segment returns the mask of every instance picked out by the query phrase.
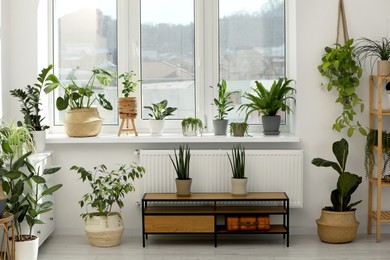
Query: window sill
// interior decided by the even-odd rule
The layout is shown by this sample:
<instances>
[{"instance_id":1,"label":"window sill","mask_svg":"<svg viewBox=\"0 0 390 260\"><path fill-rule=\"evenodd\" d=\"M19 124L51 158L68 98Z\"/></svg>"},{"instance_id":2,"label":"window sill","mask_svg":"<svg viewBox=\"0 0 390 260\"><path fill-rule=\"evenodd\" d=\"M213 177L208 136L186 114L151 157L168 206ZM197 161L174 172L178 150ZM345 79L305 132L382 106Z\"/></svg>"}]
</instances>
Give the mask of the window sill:
<instances>
[{"instance_id":1,"label":"window sill","mask_svg":"<svg viewBox=\"0 0 390 260\"><path fill-rule=\"evenodd\" d=\"M85 144L102 143L135 143L139 144L162 143L297 143L300 141L299 137L288 133L282 133L279 135L272 135L266 136L262 134L251 134L252 136L245 137L221 136L216 136L213 134L204 134L203 136L191 137L187 137L177 133L175 134L164 134L161 136L152 136L149 134L139 134L139 136L129 135L123 135L119 137L114 134L100 134L99 136L82 138L69 137L64 134L47 134L47 144L64 144L81 143Z\"/></svg>"}]
</instances>

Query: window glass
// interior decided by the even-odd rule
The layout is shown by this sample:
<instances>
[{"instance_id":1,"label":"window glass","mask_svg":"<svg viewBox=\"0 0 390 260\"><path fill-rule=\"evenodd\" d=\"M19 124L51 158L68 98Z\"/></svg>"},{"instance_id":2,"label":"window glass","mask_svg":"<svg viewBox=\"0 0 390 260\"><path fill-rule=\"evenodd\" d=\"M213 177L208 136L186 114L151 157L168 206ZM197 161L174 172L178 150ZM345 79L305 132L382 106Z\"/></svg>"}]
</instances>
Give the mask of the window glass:
<instances>
[{"instance_id":1,"label":"window glass","mask_svg":"<svg viewBox=\"0 0 390 260\"><path fill-rule=\"evenodd\" d=\"M174 118L179 119L191 116L195 116L195 95L194 44L194 4L193 0L141 0L141 54L142 106L150 106L151 103L157 103L167 98L169 106L178 108L170 118ZM148 110L142 110L142 119L149 119Z\"/></svg>"},{"instance_id":2,"label":"window glass","mask_svg":"<svg viewBox=\"0 0 390 260\"><path fill-rule=\"evenodd\" d=\"M117 4L116 0L55 0L54 25L55 44L54 46L56 73L61 81L65 86L69 81L69 76L73 69L78 68L74 75L78 84L85 85L92 74L92 69L97 68L102 68L117 74L117 17L116 10ZM117 101L117 85L113 85L105 88L96 88L94 92L104 92L107 98L113 106L114 111L105 110L95 102L94 105L98 106L100 115L104 120L104 124L118 124ZM56 126L63 121L64 113L56 110L54 119ZM61 92L56 94L56 98L58 94L62 96L61 90L57 90Z\"/></svg>"},{"instance_id":3,"label":"window glass","mask_svg":"<svg viewBox=\"0 0 390 260\"><path fill-rule=\"evenodd\" d=\"M233 98L235 109L230 112L228 118L231 121L243 121L245 117L245 112L237 112L237 107L247 101L240 96L245 92L250 92L255 85L256 80L261 81L266 87L270 87L273 81L286 76L285 43L285 39L284 0L219 0L219 74L220 80L226 79L229 91L234 91ZM253 124L261 123L256 112L248 118L248 123ZM285 124L285 116L282 112L282 123Z\"/></svg>"}]
</instances>

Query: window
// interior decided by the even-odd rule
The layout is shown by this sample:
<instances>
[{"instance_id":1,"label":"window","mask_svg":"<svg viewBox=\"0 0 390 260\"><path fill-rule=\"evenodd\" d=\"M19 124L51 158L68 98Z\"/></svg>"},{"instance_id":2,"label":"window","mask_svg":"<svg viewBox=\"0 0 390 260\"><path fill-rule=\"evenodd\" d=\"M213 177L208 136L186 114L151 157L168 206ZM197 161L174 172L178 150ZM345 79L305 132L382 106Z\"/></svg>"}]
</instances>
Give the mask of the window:
<instances>
[{"instance_id":1,"label":"window","mask_svg":"<svg viewBox=\"0 0 390 260\"><path fill-rule=\"evenodd\" d=\"M142 0L54 0L54 62L57 76L64 80L73 67L80 67L77 77L83 80L92 67L101 67L117 72L134 71L141 81L139 89L136 94L138 98L138 108L137 129L147 131L148 112L142 107L168 99L168 105L179 108L165 125L173 131L180 131L180 119L191 116L195 116L205 121L206 125L210 125L215 113L215 108L212 104L217 89L210 88L223 79L227 80L229 91L233 91L233 101L236 108L228 114L229 121L242 121L245 116L244 112L238 113L237 108L246 101L240 96L245 92L249 92L257 80L270 87L274 80L283 77L294 78L295 72L295 42L294 21L295 17L294 0ZM100 111L105 124L117 126L118 122L116 99L121 90L121 85L108 87L105 91L114 107L114 111ZM258 128L260 123L258 115L252 115L248 122ZM282 114L283 123L287 125L284 131L288 131L292 123L287 115ZM63 116L54 109L55 123L60 124Z\"/></svg>"}]
</instances>

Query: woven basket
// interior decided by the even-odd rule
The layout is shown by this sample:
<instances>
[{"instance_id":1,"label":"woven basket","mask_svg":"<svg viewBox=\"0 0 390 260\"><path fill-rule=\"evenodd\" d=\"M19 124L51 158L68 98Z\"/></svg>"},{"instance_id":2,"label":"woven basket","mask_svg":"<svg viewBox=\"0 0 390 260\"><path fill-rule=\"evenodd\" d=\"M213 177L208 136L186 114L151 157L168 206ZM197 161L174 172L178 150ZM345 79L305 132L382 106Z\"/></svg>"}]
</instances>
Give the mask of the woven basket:
<instances>
[{"instance_id":1,"label":"woven basket","mask_svg":"<svg viewBox=\"0 0 390 260\"><path fill-rule=\"evenodd\" d=\"M350 242L355 239L359 222L356 221L355 215L355 211L338 212L322 210L321 217L316 220L317 224L317 229L318 235L321 241L328 243L345 243Z\"/></svg>"},{"instance_id":2,"label":"woven basket","mask_svg":"<svg viewBox=\"0 0 390 260\"><path fill-rule=\"evenodd\" d=\"M120 118L121 119L135 119L137 115L137 105L136 98L134 97L122 97L118 98L118 110Z\"/></svg>"},{"instance_id":3,"label":"woven basket","mask_svg":"<svg viewBox=\"0 0 390 260\"><path fill-rule=\"evenodd\" d=\"M64 122L64 126L65 132L68 136L73 137L88 137L97 136L100 132L103 120L100 117L98 111L96 107L92 107L90 108L84 108L80 109L68 110L65 116Z\"/></svg>"},{"instance_id":4,"label":"woven basket","mask_svg":"<svg viewBox=\"0 0 390 260\"><path fill-rule=\"evenodd\" d=\"M111 247L119 245L121 241L124 229L123 222L121 217L118 212L117 214L109 215L107 218L103 216L94 216L86 220L85 225L85 231L87 238L91 245L99 247Z\"/></svg>"}]
</instances>

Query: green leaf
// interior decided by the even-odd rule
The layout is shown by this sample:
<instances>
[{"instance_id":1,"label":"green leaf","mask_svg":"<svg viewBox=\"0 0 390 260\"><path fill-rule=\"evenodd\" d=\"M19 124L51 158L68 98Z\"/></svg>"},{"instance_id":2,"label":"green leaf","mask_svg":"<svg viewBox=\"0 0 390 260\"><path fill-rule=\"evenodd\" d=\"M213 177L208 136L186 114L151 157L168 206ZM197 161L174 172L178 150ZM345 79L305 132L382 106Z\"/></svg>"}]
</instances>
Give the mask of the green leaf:
<instances>
[{"instance_id":1,"label":"green leaf","mask_svg":"<svg viewBox=\"0 0 390 260\"><path fill-rule=\"evenodd\" d=\"M56 185L51 187L47 189L42 192L42 196L48 195L52 195L55 191L59 190L63 185L62 184L58 184Z\"/></svg>"},{"instance_id":2,"label":"green leaf","mask_svg":"<svg viewBox=\"0 0 390 260\"><path fill-rule=\"evenodd\" d=\"M36 175L34 176L32 176L32 180L38 184L41 184L46 182L46 181L43 177Z\"/></svg>"}]
</instances>

